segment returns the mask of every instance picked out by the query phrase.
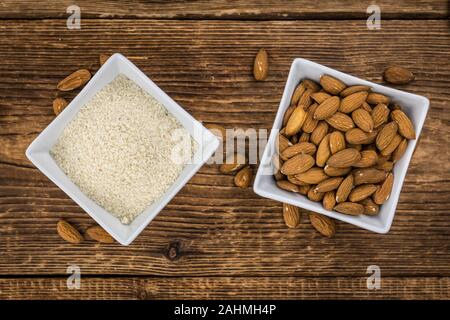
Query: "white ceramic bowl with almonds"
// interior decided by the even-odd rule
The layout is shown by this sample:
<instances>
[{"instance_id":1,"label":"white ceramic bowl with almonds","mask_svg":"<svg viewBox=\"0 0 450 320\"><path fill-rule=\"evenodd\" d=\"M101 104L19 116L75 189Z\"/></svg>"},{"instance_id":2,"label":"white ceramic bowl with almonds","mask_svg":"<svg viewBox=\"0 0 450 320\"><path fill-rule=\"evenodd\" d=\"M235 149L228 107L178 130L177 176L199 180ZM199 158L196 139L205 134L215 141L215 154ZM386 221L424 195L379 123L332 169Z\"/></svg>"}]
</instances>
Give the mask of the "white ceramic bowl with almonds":
<instances>
[{"instance_id":1,"label":"white ceramic bowl with almonds","mask_svg":"<svg viewBox=\"0 0 450 320\"><path fill-rule=\"evenodd\" d=\"M291 67L287 82L275 121L254 182L254 191L261 196L286 203L344 221L377 233L387 233L391 226L406 172L425 120L429 105L427 98L369 82L304 59L295 59ZM280 129L282 143L278 142Z\"/></svg>"}]
</instances>

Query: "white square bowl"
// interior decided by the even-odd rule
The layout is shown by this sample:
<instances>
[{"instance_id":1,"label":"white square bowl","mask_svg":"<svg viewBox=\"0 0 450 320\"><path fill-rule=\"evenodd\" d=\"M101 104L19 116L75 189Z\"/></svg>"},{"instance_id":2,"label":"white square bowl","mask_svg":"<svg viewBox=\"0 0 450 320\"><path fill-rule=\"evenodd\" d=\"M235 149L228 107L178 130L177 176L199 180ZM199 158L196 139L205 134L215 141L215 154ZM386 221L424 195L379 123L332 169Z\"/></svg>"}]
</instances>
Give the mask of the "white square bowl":
<instances>
[{"instance_id":1,"label":"white square bowl","mask_svg":"<svg viewBox=\"0 0 450 320\"><path fill-rule=\"evenodd\" d=\"M390 88L357 78L305 59L295 59L292 64L285 88L269 139L263 154L254 183L254 190L258 195L306 209L340 220L347 222L368 230L379 233L387 233L391 227L400 193L412 155L423 126L429 106L429 100L424 97ZM400 104L403 110L412 120L417 136L415 140L409 141L407 149L404 155L395 165L393 170L394 176L393 189L389 199L381 206L379 214L375 216L351 216L324 209L321 204L310 200L305 196L283 190L277 187L276 182L273 176L272 157L275 151L275 139L282 125L282 121L285 111L289 106L292 93L300 81L305 78L309 78L318 82L323 74L328 74L342 81L348 85L367 85L371 87L372 91L381 93L390 97L392 101Z\"/></svg>"},{"instance_id":2,"label":"white square bowl","mask_svg":"<svg viewBox=\"0 0 450 320\"><path fill-rule=\"evenodd\" d=\"M215 151L219 145L218 139L199 122L195 119L165 93L130 61L120 54L113 54L73 100L42 132L30 145L26 151L26 156L35 166L70 197L100 225L116 239L121 245L129 245L201 167ZM133 220L131 224L125 225L88 197L73 183L59 167L52 157L49 152L66 126L75 116L78 112L94 95L118 76L119 74L123 74L165 106L168 111L183 125L197 143L199 147L193 157L193 161L185 167L181 174L164 195L152 204L142 213Z\"/></svg>"}]
</instances>

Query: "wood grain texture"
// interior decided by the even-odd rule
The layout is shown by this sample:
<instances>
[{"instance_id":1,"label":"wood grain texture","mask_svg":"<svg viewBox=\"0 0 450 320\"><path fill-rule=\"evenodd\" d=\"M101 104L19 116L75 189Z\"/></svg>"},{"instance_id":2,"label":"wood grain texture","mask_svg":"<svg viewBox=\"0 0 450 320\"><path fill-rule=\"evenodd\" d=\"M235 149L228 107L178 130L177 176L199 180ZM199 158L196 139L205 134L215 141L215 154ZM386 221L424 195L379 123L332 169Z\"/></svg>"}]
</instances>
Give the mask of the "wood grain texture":
<instances>
[{"instance_id":1,"label":"wood grain texture","mask_svg":"<svg viewBox=\"0 0 450 320\"><path fill-rule=\"evenodd\" d=\"M160 277L153 278L149 277L89 278L81 277L81 289L67 289L66 278L6 278L0 279L0 299L76 299L89 300L98 299L107 300L128 299L140 300L179 299L262 299L266 300L297 299L351 299L450 299L450 277L410 278L383 277L381 281L381 288L377 290L367 290L367 278L335 277L313 277L309 278L291 277L218 277L207 278L203 277L170 278Z\"/></svg>"},{"instance_id":2,"label":"wood grain texture","mask_svg":"<svg viewBox=\"0 0 450 320\"><path fill-rule=\"evenodd\" d=\"M352 1L324 0L319 3L305 0L284 0L248 1L244 0L232 1L221 0L211 1L206 0L194 1L124 1L102 0L98 1L78 0L75 4L80 7L82 18L98 18L102 19L119 18L129 18L140 19L144 18L161 19L250 19L261 20L274 19L278 20L299 19L366 19L369 15L366 11L371 2ZM418 19L443 18L448 17L448 3L444 0L385 0L375 2L381 9L382 19ZM35 1L27 0L3 0L0 9L0 18L38 19L51 18L66 18L70 15L66 11L67 7L75 3L69 0L39 0Z\"/></svg>"}]
</instances>

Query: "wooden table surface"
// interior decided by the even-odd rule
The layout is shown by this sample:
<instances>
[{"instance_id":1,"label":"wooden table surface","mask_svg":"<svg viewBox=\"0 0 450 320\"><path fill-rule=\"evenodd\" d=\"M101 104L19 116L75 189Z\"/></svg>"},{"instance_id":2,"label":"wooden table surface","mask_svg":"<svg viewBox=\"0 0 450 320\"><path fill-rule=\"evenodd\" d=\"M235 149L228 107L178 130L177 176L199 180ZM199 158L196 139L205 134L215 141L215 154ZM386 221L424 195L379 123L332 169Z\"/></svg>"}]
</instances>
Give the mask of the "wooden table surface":
<instances>
[{"instance_id":1,"label":"wooden table surface","mask_svg":"<svg viewBox=\"0 0 450 320\"><path fill-rule=\"evenodd\" d=\"M81 30L66 29L66 7L74 1L22 1L3 0L0 9L0 298L160 299L231 298L290 299L364 298L450 299L450 187L449 140L450 128L450 37L448 3L443 0L377 0L381 10L381 30L369 30L366 26L368 2L354 1L176 1L171 3L136 1L75 1L81 9ZM313 229L304 215L301 228L288 230L282 220L280 203L256 196L250 187L244 191L233 186L233 177L220 174L216 165L205 165L130 246L96 244L90 240L75 246L61 240L55 230L56 222L63 217L82 230L95 223L88 215L30 163L23 154L28 145L54 118L51 103L56 94L55 84L69 73L81 67L97 70L99 53L122 52L196 118L205 122L240 128L271 128L292 60L297 57L303 57L371 81L382 83L381 73L387 65L396 64L409 68L416 76L415 82L398 88L429 97L431 105L422 135L408 172L391 231L384 236L337 221L338 232L333 239L324 238ZM270 74L266 82L254 82L251 72L254 54L261 48L266 48L270 56ZM368 265L378 265L381 269L381 290L368 290L366 285ZM67 267L73 264L81 267L81 290L67 290ZM78 92L65 94L69 100Z\"/></svg>"}]
</instances>

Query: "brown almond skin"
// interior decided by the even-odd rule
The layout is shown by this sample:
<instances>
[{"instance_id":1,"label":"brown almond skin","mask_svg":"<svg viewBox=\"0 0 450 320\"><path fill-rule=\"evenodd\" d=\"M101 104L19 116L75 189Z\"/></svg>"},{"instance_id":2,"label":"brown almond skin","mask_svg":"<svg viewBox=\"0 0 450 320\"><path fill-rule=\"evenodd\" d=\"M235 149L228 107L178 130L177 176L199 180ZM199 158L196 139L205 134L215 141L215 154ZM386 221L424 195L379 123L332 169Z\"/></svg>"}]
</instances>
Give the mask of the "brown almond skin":
<instances>
[{"instance_id":1,"label":"brown almond skin","mask_svg":"<svg viewBox=\"0 0 450 320\"><path fill-rule=\"evenodd\" d=\"M356 125L357 126L362 130L366 132L372 132L374 128L374 124L373 119L370 113L362 108L358 108L352 112L352 119Z\"/></svg>"},{"instance_id":2,"label":"brown almond skin","mask_svg":"<svg viewBox=\"0 0 450 320\"><path fill-rule=\"evenodd\" d=\"M283 203L283 217L286 224L289 228L296 228L300 225L301 217L299 208L289 204L285 203Z\"/></svg>"},{"instance_id":3,"label":"brown almond skin","mask_svg":"<svg viewBox=\"0 0 450 320\"><path fill-rule=\"evenodd\" d=\"M306 171L313 167L315 162L313 157L307 154L299 154L291 158L284 163L281 168L281 172L286 175L293 175L301 173Z\"/></svg>"},{"instance_id":4,"label":"brown almond skin","mask_svg":"<svg viewBox=\"0 0 450 320\"><path fill-rule=\"evenodd\" d=\"M374 168L361 168L363 169L358 169L353 171L354 180L354 184L357 185L368 183L374 184L383 181L386 177L386 173L385 171Z\"/></svg>"},{"instance_id":5,"label":"brown almond skin","mask_svg":"<svg viewBox=\"0 0 450 320\"><path fill-rule=\"evenodd\" d=\"M327 161L331 154L330 148L329 145L330 134L329 134L324 137L320 143L318 149L317 147L316 160L316 165L320 167L324 167Z\"/></svg>"},{"instance_id":6,"label":"brown almond skin","mask_svg":"<svg viewBox=\"0 0 450 320\"><path fill-rule=\"evenodd\" d=\"M338 130L345 132L355 127L355 125L352 119L352 118L345 114L340 112L337 112L330 117L324 120L330 125L330 126Z\"/></svg>"},{"instance_id":7,"label":"brown almond skin","mask_svg":"<svg viewBox=\"0 0 450 320\"><path fill-rule=\"evenodd\" d=\"M396 84L407 84L414 80L414 76L412 72L405 68L397 66L391 66L387 68L386 68L383 75L384 80L389 83Z\"/></svg>"},{"instance_id":8,"label":"brown almond skin","mask_svg":"<svg viewBox=\"0 0 450 320\"><path fill-rule=\"evenodd\" d=\"M332 167L328 165L327 164L324 168L324 173L331 177L338 176L342 176L346 175L351 171L351 167L344 168L340 168Z\"/></svg>"},{"instance_id":9,"label":"brown almond skin","mask_svg":"<svg viewBox=\"0 0 450 320\"><path fill-rule=\"evenodd\" d=\"M355 128L348 130L345 134L345 138L348 143L353 145L368 144L372 143L376 138L376 132L374 135L371 131L370 133L364 131L359 128Z\"/></svg>"},{"instance_id":10,"label":"brown almond skin","mask_svg":"<svg viewBox=\"0 0 450 320\"><path fill-rule=\"evenodd\" d=\"M310 141L316 145L318 146L322 140L326 135L329 127L327 123L323 121L319 121L319 122L316 127L313 131L310 136Z\"/></svg>"},{"instance_id":11,"label":"brown almond skin","mask_svg":"<svg viewBox=\"0 0 450 320\"><path fill-rule=\"evenodd\" d=\"M356 163L361 159L361 155L359 151L353 148L349 148L342 150L334 154L328 159L327 163L328 165L333 167L344 168L349 167Z\"/></svg>"},{"instance_id":12,"label":"brown almond skin","mask_svg":"<svg viewBox=\"0 0 450 320\"><path fill-rule=\"evenodd\" d=\"M375 204L371 198L366 198L360 202L364 207L364 214L366 215L373 216L378 214L379 212L379 205Z\"/></svg>"},{"instance_id":13,"label":"brown almond skin","mask_svg":"<svg viewBox=\"0 0 450 320\"><path fill-rule=\"evenodd\" d=\"M336 202L335 191L333 190L334 191L329 191L325 193L322 203L323 207L327 210L331 212L336 204Z\"/></svg>"},{"instance_id":14,"label":"brown almond skin","mask_svg":"<svg viewBox=\"0 0 450 320\"><path fill-rule=\"evenodd\" d=\"M341 103L339 107L339 111L345 113L350 113L359 108L366 99L368 95L368 92L360 91L362 92L357 92L350 95L342 99Z\"/></svg>"},{"instance_id":15,"label":"brown almond skin","mask_svg":"<svg viewBox=\"0 0 450 320\"><path fill-rule=\"evenodd\" d=\"M366 101L370 104L375 105L382 103L382 104L389 105L390 100L389 97L379 93L371 92L367 97Z\"/></svg>"},{"instance_id":16,"label":"brown almond skin","mask_svg":"<svg viewBox=\"0 0 450 320\"><path fill-rule=\"evenodd\" d=\"M377 189L377 186L373 184L366 184L355 187L349 195L349 200L352 202L358 202L363 200L367 198L373 194Z\"/></svg>"},{"instance_id":17,"label":"brown almond skin","mask_svg":"<svg viewBox=\"0 0 450 320\"><path fill-rule=\"evenodd\" d=\"M61 238L68 242L72 243L73 244L78 244L83 241L83 237L76 228L66 221L64 220L60 220L57 224L57 231Z\"/></svg>"},{"instance_id":18,"label":"brown almond skin","mask_svg":"<svg viewBox=\"0 0 450 320\"><path fill-rule=\"evenodd\" d=\"M283 119L282 124L284 128L286 126L289 119L293 111L295 110L296 106L297 105L292 105L287 108L283 117Z\"/></svg>"},{"instance_id":19,"label":"brown almond skin","mask_svg":"<svg viewBox=\"0 0 450 320\"><path fill-rule=\"evenodd\" d=\"M390 111L386 104L378 104L373 108L372 112L372 116L374 124L374 128L377 128L388 121L388 118Z\"/></svg>"},{"instance_id":20,"label":"brown almond skin","mask_svg":"<svg viewBox=\"0 0 450 320\"><path fill-rule=\"evenodd\" d=\"M297 105L299 100L302 95L306 90L306 88L303 82L301 82L295 89L291 99L291 106L294 105L296 106Z\"/></svg>"},{"instance_id":21,"label":"brown almond skin","mask_svg":"<svg viewBox=\"0 0 450 320\"><path fill-rule=\"evenodd\" d=\"M65 99L61 97L58 97L54 99L53 104L53 110L56 116L57 115L58 115L67 107L68 103Z\"/></svg>"},{"instance_id":22,"label":"brown almond skin","mask_svg":"<svg viewBox=\"0 0 450 320\"><path fill-rule=\"evenodd\" d=\"M383 203L389 199L390 193L391 193L394 179L393 173L389 173L379 189L374 193L373 198L374 202L379 205L383 204Z\"/></svg>"},{"instance_id":23,"label":"brown almond skin","mask_svg":"<svg viewBox=\"0 0 450 320\"><path fill-rule=\"evenodd\" d=\"M312 225L318 232L327 237L332 237L335 235L336 229L334 221L328 217L311 212L309 215L310 221Z\"/></svg>"},{"instance_id":24,"label":"brown almond skin","mask_svg":"<svg viewBox=\"0 0 450 320\"><path fill-rule=\"evenodd\" d=\"M393 121L383 126L379 132L376 138L376 145L379 150L382 150L386 148L395 136L396 135L398 130L398 126L396 122Z\"/></svg>"},{"instance_id":25,"label":"brown almond skin","mask_svg":"<svg viewBox=\"0 0 450 320\"><path fill-rule=\"evenodd\" d=\"M357 92L364 91L368 92L370 89L370 87L369 86L361 85L356 85L348 87L347 88L343 90L340 94L341 97L345 98L345 97L355 93Z\"/></svg>"},{"instance_id":26,"label":"brown almond skin","mask_svg":"<svg viewBox=\"0 0 450 320\"><path fill-rule=\"evenodd\" d=\"M266 79L268 74L269 67L268 60L268 55L265 49L260 49L255 57L254 62L253 73L255 80L260 81L262 81Z\"/></svg>"},{"instance_id":27,"label":"brown almond skin","mask_svg":"<svg viewBox=\"0 0 450 320\"><path fill-rule=\"evenodd\" d=\"M335 212L336 211L344 214L351 215L360 215L364 213L364 206L358 203L348 202L343 202L338 204L334 207Z\"/></svg>"},{"instance_id":28,"label":"brown almond skin","mask_svg":"<svg viewBox=\"0 0 450 320\"><path fill-rule=\"evenodd\" d=\"M304 84L305 88L309 89L313 92L316 92L320 90L321 88L319 84L318 84L314 81L310 79L305 79L301 82Z\"/></svg>"},{"instance_id":29,"label":"brown almond skin","mask_svg":"<svg viewBox=\"0 0 450 320\"><path fill-rule=\"evenodd\" d=\"M372 150L365 150L361 151L361 158L357 163L353 164L353 166L359 168L363 168L370 167L376 164L378 159L378 155L376 151Z\"/></svg>"},{"instance_id":30,"label":"brown almond skin","mask_svg":"<svg viewBox=\"0 0 450 320\"><path fill-rule=\"evenodd\" d=\"M313 101L311 98L311 94L313 93L311 89L307 89L302 95L299 100L297 106L302 106L307 110L310 105L311 105Z\"/></svg>"},{"instance_id":31,"label":"brown almond skin","mask_svg":"<svg viewBox=\"0 0 450 320\"><path fill-rule=\"evenodd\" d=\"M303 132L299 137L298 142L310 142L310 134L305 132Z\"/></svg>"},{"instance_id":32,"label":"brown almond skin","mask_svg":"<svg viewBox=\"0 0 450 320\"><path fill-rule=\"evenodd\" d=\"M415 135L415 130L411 121L409 118L403 111L399 110L395 110L391 112L391 116L393 120L397 123L399 133L404 137L408 139L415 139L416 133Z\"/></svg>"},{"instance_id":33,"label":"brown almond skin","mask_svg":"<svg viewBox=\"0 0 450 320\"><path fill-rule=\"evenodd\" d=\"M281 180L277 181L277 186L282 189L288 191L298 193L299 191L299 187L296 185L286 180Z\"/></svg>"},{"instance_id":34,"label":"brown almond skin","mask_svg":"<svg viewBox=\"0 0 450 320\"><path fill-rule=\"evenodd\" d=\"M346 88L346 85L341 81L329 75L323 75L320 80L320 83L325 91L334 95L337 95Z\"/></svg>"},{"instance_id":35,"label":"brown almond skin","mask_svg":"<svg viewBox=\"0 0 450 320\"><path fill-rule=\"evenodd\" d=\"M253 174L252 169L248 166L246 166L237 173L234 178L234 182L237 187L243 188L247 188L250 186L253 176Z\"/></svg>"},{"instance_id":36,"label":"brown almond skin","mask_svg":"<svg viewBox=\"0 0 450 320\"><path fill-rule=\"evenodd\" d=\"M339 131L335 131L330 134L329 143L331 153L333 154L346 148L345 137L343 133Z\"/></svg>"},{"instance_id":37,"label":"brown almond skin","mask_svg":"<svg viewBox=\"0 0 450 320\"><path fill-rule=\"evenodd\" d=\"M392 160L394 163L401 159L407 148L408 144L408 140L406 138L402 140L395 150L392 155Z\"/></svg>"},{"instance_id":38,"label":"brown almond skin","mask_svg":"<svg viewBox=\"0 0 450 320\"><path fill-rule=\"evenodd\" d=\"M307 196L309 200L319 202L323 200L325 193L315 191L315 189L316 188L312 187L308 190Z\"/></svg>"},{"instance_id":39,"label":"brown almond skin","mask_svg":"<svg viewBox=\"0 0 450 320\"><path fill-rule=\"evenodd\" d=\"M281 154L287 149L293 145L286 137L281 134L278 134L276 141L276 152L279 154Z\"/></svg>"},{"instance_id":40,"label":"brown almond skin","mask_svg":"<svg viewBox=\"0 0 450 320\"><path fill-rule=\"evenodd\" d=\"M319 105L315 111L314 115L314 119L321 120L325 119L329 117L335 113L339 108L340 104L340 98L336 96L332 96L326 100Z\"/></svg>"},{"instance_id":41,"label":"brown almond skin","mask_svg":"<svg viewBox=\"0 0 450 320\"><path fill-rule=\"evenodd\" d=\"M286 136L292 136L298 133L301 129L304 122L306 118L307 114L303 106L297 106L294 110L290 116L285 128L285 132Z\"/></svg>"},{"instance_id":42,"label":"brown almond skin","mask_svg":"<svg viewBox=\"0 0 450 320\"><path fill-rule=\"evenodd\" d=\"M57 88L58 90L63 91L70 91L76 89L80 87L89 81L91 77L91 73L86 69L81 69L76 71L69 75L58 83Z\"/></svg>"},{"instance_id":43,"label":"brown almond skin","mask_svg":"<svg viewBox=\"0 0 450 320\"><path fill-rule=\"evenodd\" d=\"M341 183L338 188L336 192L336 201L337 203L341 203L346 201L350 193L354 187L354 179L352 174L349 174Z\"/></svg>"},{"instance_id":44,"label":"brown almond skin","mask_svg":"<svg viewBox=\"0 0 450 320\"><path fill-rule=\"evenodd\" d=\"M308 154L312 156L316 153L317 147L313 144L309 142L300 142L296 144L289 146L283 150L281 154L281 158L285 161L294 156L300 154Z\"/></svg>"},{"instance_id":45,"label":"brown almond skin","mask_svg":"<svg viewBox=\"0 0 450 320\"><path fill-rule=\"evenodd\" d=\"M393 153L398 146L402 141L403 138L400 135L396 134L389 144L388 144L386 148L385 148L381 151L381 155L386 156L388 156Z\"/></svg>"},{"instance_id":46,"label":"brown almond skin","mask_svg":"<svg viewBox=\"0 0 450 320\"><path fill-rule=\"evenodd\" d=\"M311 93L311 98L319 104L320 104L332 96L324 91L318 91L320 92L316 92L312 94Z\"/></svg>"},{"instance_id":47,"label":"brown almond skin","mask_svg":"<svg viewBox=\"0 0 450 320\"><path fill-rule=\"evenodd\" d=\"M337 189L340 185L344 178L342 177L333 177L328 179L327 179L319 183L314 189L315 192L326 192L331 191Z\"/></svg>"},{"instance_id":48,"label":"brown almond skin","mask_svg":"<svg viewBox=\"0 0 450 320\"><path fill-rule=\"evenodd\" d=\"M101 243L114 243L114 238L105 231L102 227L98 226L95 226L91 227L86 230L86 234L92 239L97 241Z\"/></svg>"},{"instance_id":49,"label":"brown almond skin","mask_svg":"<svg viewBox=\"0 0 450 320\"><path fill-rule=\"evenodd\" d=\"M296 175L295 177L300 181L304 183L311 184L317 184L329 178L324 172L322 168L317 167L313 167L307 171Z\"/></svg>"}]
</instances>

